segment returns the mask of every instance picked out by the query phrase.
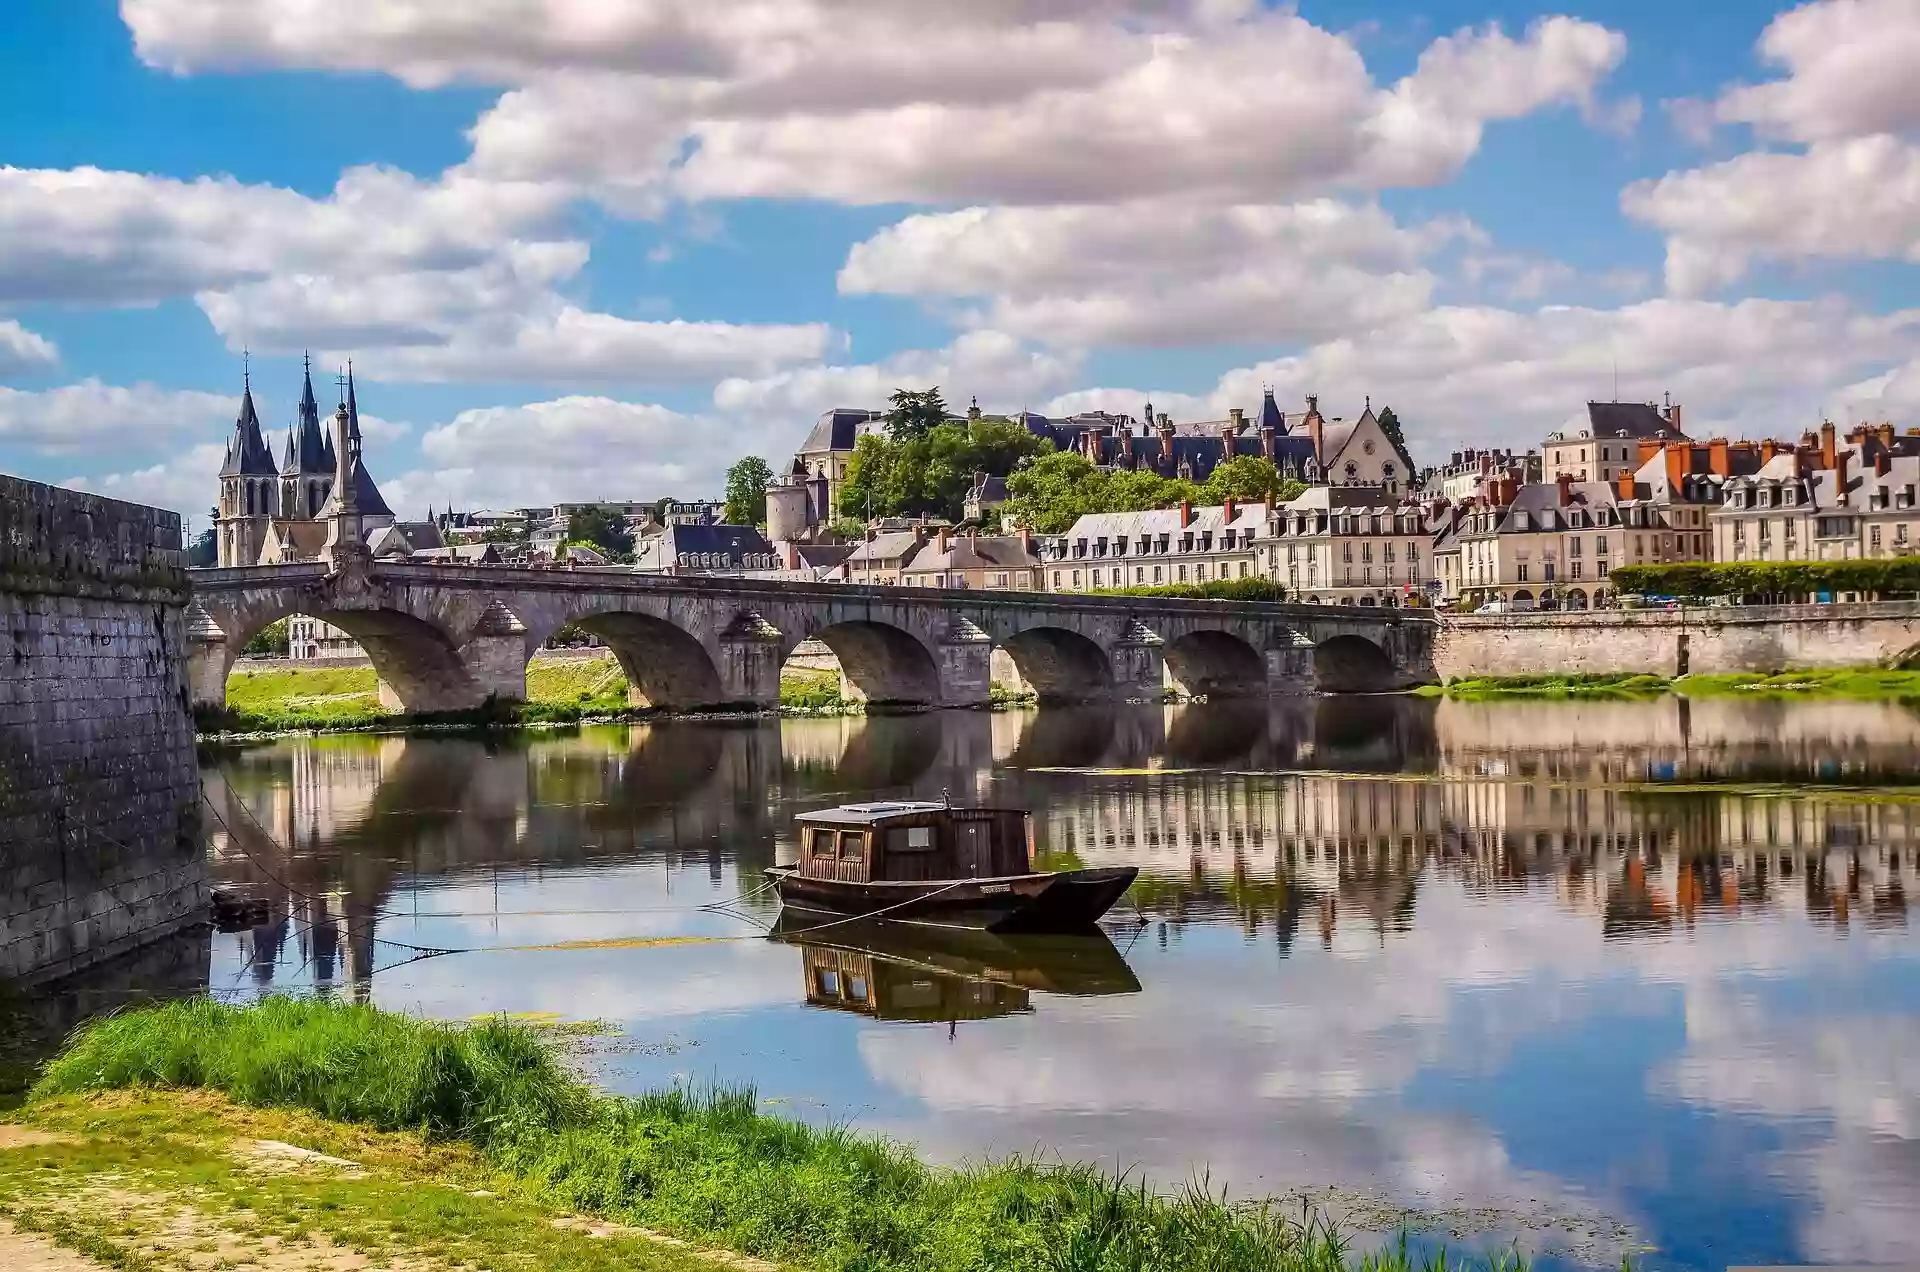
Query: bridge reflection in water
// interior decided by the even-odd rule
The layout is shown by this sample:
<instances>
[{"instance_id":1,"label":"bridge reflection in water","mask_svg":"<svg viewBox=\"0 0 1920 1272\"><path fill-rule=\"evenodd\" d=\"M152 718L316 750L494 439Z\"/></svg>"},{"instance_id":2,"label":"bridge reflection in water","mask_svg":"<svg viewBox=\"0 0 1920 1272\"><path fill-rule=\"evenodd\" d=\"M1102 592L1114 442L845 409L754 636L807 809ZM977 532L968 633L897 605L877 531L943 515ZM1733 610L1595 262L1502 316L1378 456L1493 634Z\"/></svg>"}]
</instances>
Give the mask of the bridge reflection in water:
<instances>
[{"instance_id":1,"label":"bridge reflection in water","mask_svg":"<svg viewBox=\"0 0 1920 1272\"><path fill-rule=\"evenodd\" d=\"M792 856L792 812L879 793L1021 803L1035 810L1039 851L1050 862L1143 867L1133 902L1170 926L1229 920L1288 949L1304 925L1328 945L1350 930L1373 942L1411 924L1423 872L1456 878L1481 891L1544 885L1614 938L1659 933L1709 914L1768 908L1832 922L1904 923L1917 805L1902 799L1686 789L1707 781L1920 783L1920 718L1897 704L1692 702L1490 705L1382 697L1137 708L1090 706L1020 714L963 712L785 721L679 722L506 739L351 737L291 740L234 752L207 771L215 885L266 899L272 921L240 934L234 989L286 983L354 987L408 951L380 948L440 889L484 890L638 866L727 895L756 888L762 867ZM770 923L776 907L756 896L743 911Z\"/></svg>"}]
</instances>

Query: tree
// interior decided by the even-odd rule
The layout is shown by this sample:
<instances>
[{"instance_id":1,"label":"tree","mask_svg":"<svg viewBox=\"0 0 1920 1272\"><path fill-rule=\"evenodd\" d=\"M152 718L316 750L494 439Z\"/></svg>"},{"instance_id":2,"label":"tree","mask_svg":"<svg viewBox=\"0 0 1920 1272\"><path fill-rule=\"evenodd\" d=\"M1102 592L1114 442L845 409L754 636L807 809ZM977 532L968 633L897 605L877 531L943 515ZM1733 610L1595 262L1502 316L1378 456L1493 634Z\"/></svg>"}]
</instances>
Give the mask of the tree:
<instances>
[{"instance_id":1,"label":"tree","mask_svg":"<svg viewBox=\"0 0 1920 1272\"><path fill-rule=\"evenodd\" d=\"M1410 477L1412 474L1412 461L1407 449L1400 421L1390 406L1383 406L1376 418L1381 431L1391 443L1403 462L1408 466Z\"/></svg>"},{"instance_id":2,"label":"tree","mask_svg":"<svg viewBox=\"0 0 1920 1272\"><path fill-rule=\"evenodd\" d=\"M211 526L193 539L186 549L186 565L191 568L211 567L218 565L218 543L216 530Z\"/></svg>"},{"instance_id":3,"label":"tree","mask_svg":"<svg viewBox=\"0 0 1920 1272\"><path fill-rule=\"evenodd\" d=\"M1089 507L1090 497L1096 495L1108 477L1077 451L1057 451L1028 460L1008 476L1009 510L1020 524L1039 533L1051 534L1064 533Z\"/></svg>"},{"instance_id":4,"label":"tree","mask_svg":"<svg viewBox=\"0 0 1920 1272\"><path fill-rule=\"evenodd\" d=\"M633 538L619 512L606 508L590 507L576 510L570 514L566 537L569 542L577 541L592 544L611 560L619 560L629 557L633 549Z\"/></svg>"},{"instance_id":5,"label":"tree","mask_svg":"<svg viewBox=\"0 0 1920 1272\"><path fill-rule=\"evenodd\" d=\"M502 522L490 526L482 532L481 542L512 547L526 545L532 535L529 525L524 522Z\"/></svg>"},{"instance_id":6,"label":"tree","mask_svg":"<svg viewBox=\"0 0 1920 1272\"><path fill-rule=\"evenodd\" d=\"M897 390L890 396L890 409L886 417L887 437L897 442L910 440L922 437L947 421L948 411L938 386L923 391Z\"/></svg>"},{"instance_id":7,"label":"tree","mask_svg":"<svg viewBox=\"0 0 1920 1272\"><path fill-rule=\"evenodd\" d=\"M773 476L769 463L757 456L749 455L736 462L726 473L724 521L731 525L757 526L766 520L766 490Z\"/></svg>"},{"instance_id":8,"label":"tree","mask_svg":"<svg viewBox=\"0 0 1920 1272\"><path fill-rule=\"evenodd\" d=\"M933 515L956 521L962 517L965 498L977 472L1005 477L1022 461L1051 451L1051 443L1008 420L981 419L968 422L946 421L920 435L900 438L872 434L859 438L839 490L837 511L845 517L865 519L871 515Z\"/></svg>"},{"instance_id":9,"label":"tree","mask_svg":"<svg viewBox=\"0 0 1920 1272\"><path fill-rule=\"evenodd\" d=\"M242 656L263 657L286 657L290 649L288 620L282 619L257 631L241 649Z\"/></svg>"},{"instance_id":10,"label":"tree","mask_svg":"<svg viewBox=\"0 0 1920 1272\"><path fill-rule=\"evenodd\" d=\"M1259 501L1278 491L1282 483L1274 463L1263 456L1243 455L1224 461L1215 468L1201 488L1208 504L1220 504L1229 499L1240 501Z\"/></svg>"}]
</instances>

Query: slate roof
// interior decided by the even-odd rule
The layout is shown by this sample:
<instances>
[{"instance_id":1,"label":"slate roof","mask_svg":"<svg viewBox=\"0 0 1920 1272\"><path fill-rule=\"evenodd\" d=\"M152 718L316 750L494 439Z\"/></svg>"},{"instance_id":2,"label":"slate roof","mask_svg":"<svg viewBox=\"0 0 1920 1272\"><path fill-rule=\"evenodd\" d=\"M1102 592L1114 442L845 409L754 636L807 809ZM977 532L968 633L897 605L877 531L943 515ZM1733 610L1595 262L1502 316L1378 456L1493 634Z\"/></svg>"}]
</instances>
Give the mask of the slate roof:
<instances>
[{"instance_id":1,"label":"slate roof","mask_svg":"<svg viewBox=\"0 0 1920 1272\"><path fill-rule=\"evenodd\" d=\"M1569 425L1556 432L1548 440L1568 440L1573 437L1590 435L1595 438L1654 438L1662 436L1675 440L1683 440L1685 435L1651 403L1588 401L1587 406L1588 424L1584 431Z\"/></svg>"},{"instance_id":2,"label":"slate roof","mask_svg":"<svg viewBox=\"0 0 1920 1272\"><path fill-rule=\"evenodd\" d=\"M233 436L229 441L220 476L274 476L278 474L271 451L264 439L249 384L245 389Z\"/></svg>"},{"instance_id":3,"label":"slate roof","mask_svg":"<svg viewBox=\"0 0 1920 1272\"><path fill-rule=\"evenodd\" d=\"M712 555L720 558L720 563L693 568L744 569L748 555L773 555L773 549L761 532L755 527L735 525L682 524L670 526L642 543L637 554L637 567L644 569L663 569L677 565L681 554Z\"/></svg>"},{"instance_id":4,"label":"slate roof","mask_svg":"<svg viewBox=\"0 0 1920 1272\"><path fill-rule=\"evenodd\" d=\"M800 449L802 454L831 450L836 451L848 451L853 449L858 438L861 425L884 419L886 413L882 411L840 407L828 410L821 415Z\"/></svg>"},{"instance_id":5,"label":"slate roof","mask_svg":"<svg viewBox=\"0 0 1920 1272\"><path fill-rule=\"evenodd\" d=\"M971 569L1008 569L1035 568L1041 564L1039 557L1028 549L1025 542L1018 536L959 536L949 538L946 552L939 552L935 539L904 568L909 572L961 571Z\"/></svg>"},{"instance_id":6,"label":"slate roof","mask_svg":"<svg viewBox=\"0 0 1920 1272\"><path fill-rule=\"evenodd\" d=\"M330 439L320 423L309 366L306 370L296 423L289 431L287 450L282 469L284 475L333 475L338 464Z\"/></svg>"}]
</instances>

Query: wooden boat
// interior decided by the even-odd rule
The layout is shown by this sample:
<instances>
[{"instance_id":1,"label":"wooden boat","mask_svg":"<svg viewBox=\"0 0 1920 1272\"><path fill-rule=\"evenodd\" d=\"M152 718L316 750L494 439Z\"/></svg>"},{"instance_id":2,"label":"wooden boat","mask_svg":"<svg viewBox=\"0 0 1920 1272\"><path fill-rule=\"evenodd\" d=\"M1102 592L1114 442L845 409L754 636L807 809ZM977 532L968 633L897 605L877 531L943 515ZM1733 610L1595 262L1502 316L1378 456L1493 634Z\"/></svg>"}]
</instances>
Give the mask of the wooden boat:
<instances>
[{"instance_id":1,"label":"wooden boat","mask_svg":"<svg viewBox=\"0 0 1920 1272\"><path fill-rule=\"evenodd\" d=\"M930 1022L983 1019L1032 1011L1033 993L1086 996L1139 993L1140 984L1111 940L1098 929L1072 934L1001 934L975 929L857 920L810 933L815 915L784 910L769 939L799 947L808 1005L866 1015L880 1020Z\"/></svg>"},{"instance_id":2,"label":"wooden boat","mask_svg":"<svg viewBox=\"0 0 1920 1272\"><path fill-rule=\"evenodd\" d=\"M799 816L800 858L796 865L768 870L784 907L831 917L865 916L886 921L985 929L996 932L1070 932L1087 930L1125 893L1138 872L1132 867L1052 872L1032 872L1028 815L1024 810L952 806L942 803L900 801L846 805Z\"/></svg>"}]
</instances>

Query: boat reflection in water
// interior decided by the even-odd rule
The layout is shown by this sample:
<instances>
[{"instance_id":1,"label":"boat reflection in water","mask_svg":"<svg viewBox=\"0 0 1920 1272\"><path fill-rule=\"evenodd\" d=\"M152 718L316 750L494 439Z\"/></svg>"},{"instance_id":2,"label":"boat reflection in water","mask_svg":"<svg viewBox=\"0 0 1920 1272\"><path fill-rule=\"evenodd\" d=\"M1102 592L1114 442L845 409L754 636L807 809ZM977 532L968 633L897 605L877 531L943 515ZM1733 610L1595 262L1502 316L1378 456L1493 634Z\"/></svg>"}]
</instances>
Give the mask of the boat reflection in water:
<instances>
[{"instance_id":1,"label":"boat reflection in water","mask_svg":"<svg viewBox=\"0 0 1920 1272\"><path fill-rule=\"evenodd\" d=\"M1142 986L1113 942L1098 929L1072 934L997 934L981 930L867 922L834 924L823 929L817 921L783 912L769 939L800 947L808 1005L868 1015L878 1020L934 1023L993 1018L1032 1011L1032 993L1092 996L1138 993Z\"/></svg>"}]
</instances>

